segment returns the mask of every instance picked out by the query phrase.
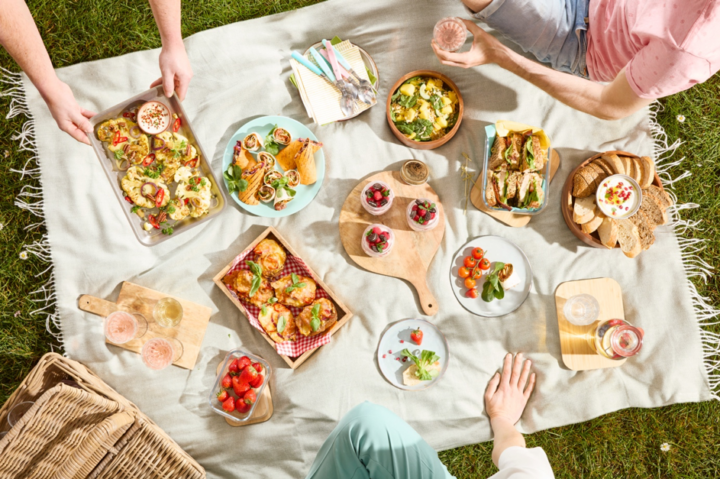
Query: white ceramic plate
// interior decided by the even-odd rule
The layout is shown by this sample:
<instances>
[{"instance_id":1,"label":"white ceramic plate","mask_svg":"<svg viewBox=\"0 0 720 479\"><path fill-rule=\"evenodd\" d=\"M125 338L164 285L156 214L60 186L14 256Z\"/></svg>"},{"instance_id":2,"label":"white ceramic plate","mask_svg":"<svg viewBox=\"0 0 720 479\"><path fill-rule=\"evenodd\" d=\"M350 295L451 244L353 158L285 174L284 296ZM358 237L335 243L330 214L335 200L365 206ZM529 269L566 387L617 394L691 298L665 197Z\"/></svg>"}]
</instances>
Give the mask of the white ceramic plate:
<instances>
[{"instance_id":1,"label":"white ceramic plate","mask_svg":"<svg viewBox=\"0 0 720 479\"><path fill-rule=\"evenodd\" d=\"M381 373L393 386L406 390L423 390L437 383L443 376L448 366L449 360L449 349L445 337L436 326L429 322L421 319L404 319L390 324L382 335L378 344L377 359ZM413 354L423 350L430 350L436 353L439 357L441 369L440 374L433 380L424 382L415 386L404 386L402 376L404 371L414 363L410 360L403 362L401 352L405 348L409 349ZM418 345L410 339L411 332L419 328L423 333L422 345Z\"/></svg>"},{"instance_id":2,"label":"white ceramic plate","mask_svg":"<svg viewBox=\"0 0 720 479\"><path fill-rule=\"evenodd\" d=\"M486 317L498 317L511 313L521 306L528 296L532 283L532 270L527 258L520 248L510 241L498 236L483 236L474 239L467 243L458 251L453 259L450 275L451 286L457 299L464 308L474 314ZM487 258L492 262L489 272L493 270L496 261L513 264L513 275L518 275L519 284L505 291L505 297L501 300L495 299L489 303L484 301L481 297L482 289L487 277L487 273L477 280L478 298L473 299L465 296L467 289L464 284L464 279L458 276L458 269L463 266L464 258L469 255L476 246L487 252Z\"/></svg>"}]
</instances>

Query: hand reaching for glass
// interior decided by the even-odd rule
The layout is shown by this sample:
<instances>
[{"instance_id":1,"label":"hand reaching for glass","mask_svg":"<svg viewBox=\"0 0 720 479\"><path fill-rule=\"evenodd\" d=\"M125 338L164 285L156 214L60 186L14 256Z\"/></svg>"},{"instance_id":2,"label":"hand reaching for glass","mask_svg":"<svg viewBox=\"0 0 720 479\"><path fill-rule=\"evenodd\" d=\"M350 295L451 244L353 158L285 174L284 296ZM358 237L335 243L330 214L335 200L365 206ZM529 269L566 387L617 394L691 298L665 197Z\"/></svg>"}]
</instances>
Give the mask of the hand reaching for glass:
<instances>
[{"instance_id":1,"label":"hand reaching for glass","mask_svg":"<svg viewBox=\"0 0 720 479\"><path fill-rule=\"evenodd\" d=\"M512 353L505 356L502 374L496 373L489 382L485 394L486 411L491 421L498 420L504 420L513 425L518 422L533 390L536 378L535 373L530 374L531 360L524 360L522 353L518 353L513 361Z\"/></svg>"},{"instance_id":2,"label":"hand reaching for glass","mask_svg":"<svg viewBox=\"0 0 720 479\"><path fill-rule=\"evenodd\" d=\"M440 62L445 65L465 68L492 63L496 63L497 57L505 47L494 37L486 32L470 20L461 20L472 34L474 38L472 46L468 52L456 53L450 52L442 50L434 38L431 43L433 49Z\"/></svg>"}]
</instances>

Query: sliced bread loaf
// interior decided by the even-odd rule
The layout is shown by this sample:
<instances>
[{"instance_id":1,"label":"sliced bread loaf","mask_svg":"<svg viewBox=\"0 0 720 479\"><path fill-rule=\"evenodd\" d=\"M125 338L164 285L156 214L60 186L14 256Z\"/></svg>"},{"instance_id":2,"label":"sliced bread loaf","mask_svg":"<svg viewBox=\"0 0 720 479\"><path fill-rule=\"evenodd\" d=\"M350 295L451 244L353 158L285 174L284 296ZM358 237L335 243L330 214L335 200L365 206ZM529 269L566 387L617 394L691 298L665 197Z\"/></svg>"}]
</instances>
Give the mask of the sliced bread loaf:
<instances>
[{"instance_id":1,"label":"sliced bread loaf","mask_svg":"<svg viewBox=\"0 0 720 479\"><path fill-rule=\"evenodd\" d=\"M573 180L573 185L572 196L579 198L587 197L593 194L594 192L592 189L592 183L589 184L585 177L581 173L582 168L574 175Z\"/></svg>"},{"instance_id":2,"label":"sliced bread loaf","mask_svg":"<svg viewBox=\"0 0 720 479\"><path fill-rule=\"evenodd\" d=\"M667 215L659 200L650 194L643 194L640 210L638 211L642 211L647 217L653 229L657 226L662 225L667 223Z\"/></svg>"},{"instance_id":3,"label":"sliced bread loaf","mask_svg":"<svg viewBox=\"0 0 720 479\"><path fill-rule=\"evenodd\" d=\"M638 229L638 231L641 242L642 249L646 250L654 244L655 238L652 224L643 211L639 211L629 219Z\"/></svg>"},{"instance_id":4,"label":"sliced bread loaf","mask_svg":"<svg viewBox=\"0 0 720 479\"><path fill-rule=\"evenodd\" d=\"M656 170L654 161L650 157L644 156L640 158L642 166L642 178L640 184L641 188L645 189L651 186L654 180Z\"/></svg>"},{"instance_id":5,"label":"sliced bread loaf","mask_svg":"<svg viewBox=\"0 0 720 479\"><path fill-rule=\"evenodd\" d=\"M628 157L622 156L619 157L623 165L624 171L625 171L625 175L631 176L631 171L632 159Z\"/></svg>"},{"instance_id":6,"label":"sliced bread loaf","mask_svg":"<svg viewBox=\"0 0 720 479\"><path fill-rule=\"evenodd\" d=\"M618 229L617 222L611 218L605 217L602 222L597 231L601 242L604 246L610 249L614 248L616 246L618 238Z\"/></svg>"},{"instance_id":7,"label":"sliced bread loaf","mask_svg":"<svg viewBox=\"0 0 720 479\"><path fill-rule=\"evenodd\" d=\"M614 174L614 172L611 165L605 160L601 158L595 159L592 163L598 166L604 171L607 176L610 176Z\"/></svg>"},{"instance_id":8,"label":"sliced bread loaf","mask_svg":"<svg viewBox=\"0 0 720 479\"><path fill-rule=\"evenodd\" d=\"M594 176L594 180L593 189L596 191L602 181L608 176L601 167L593 163L590 163L586 166L592 170Z\"/></svg>"},{"instance_id":9,"label":"sliced bread loaf","mask_svg":"<svg viewBox=\"0 0 720 479\"><path fill-rule=\"evenodd\" d=\"M627 219L620 220L617 220L618 228L618 240L622 251L628 258L633 258L639 254L642 250L642 244L637 226Z\"/></svg>"},{"instance_id":10,"label":"sliced bread loaf","mask_svg":"<svg viewBox=\"0 0 720 479\"><path fill-rule=\"evenodd\" d=\"M643 190L643 195L650 195L657 199L660 203L662 207L666 209L673 204L672 200L665 190L658 187L654 185L650 185L648 188Z\"/></svg>"},{"instance_id":11,"label":"sliced bread loaf","mask_svg":"<svg viewBox=\"0 0 720 479\"><path fill-rule=\"evenodd\" d=\"M606 216L601 212L599 208L596 208L595 214L594 218L590 221L581 225L582 231L589 235L596 231L602 223Z\"/></svg>"},{"instance_id":12,"label":"sliced bread loaf","mask_svg":"<svg viewBox=\"0 0 720 479\"><path fill-rule=\"evenodd\" d=\"M638 158L630 158L631 162L631 171L629 175L639 184L641 183L642 177L643 168L641 162Z\"/></svg>"},{"instance_id":13,"label":"sliced bread loaf","mask_svg":"<svg viewBox=\"0 0 720 479\"><path fill-rule=\"evenodd\" d=\"M595 216L596 205L594 196L587 196L589 197L577 198L575 201L573 212L573 221L578 224L583 224L592 220Z\"/></svg>"},{"instance_id":14,"label":"sliced bread loaf","mask_svg":"<svg viewBox=\"0 0 720 479\"><path fill-rule=\"evenodd\" d=\"M618 156L614 154L608 155L602 155L602 159L606 160L612 167L614 174L627 174L624 168L623 163Z\"/></svg>"}]
</instances>

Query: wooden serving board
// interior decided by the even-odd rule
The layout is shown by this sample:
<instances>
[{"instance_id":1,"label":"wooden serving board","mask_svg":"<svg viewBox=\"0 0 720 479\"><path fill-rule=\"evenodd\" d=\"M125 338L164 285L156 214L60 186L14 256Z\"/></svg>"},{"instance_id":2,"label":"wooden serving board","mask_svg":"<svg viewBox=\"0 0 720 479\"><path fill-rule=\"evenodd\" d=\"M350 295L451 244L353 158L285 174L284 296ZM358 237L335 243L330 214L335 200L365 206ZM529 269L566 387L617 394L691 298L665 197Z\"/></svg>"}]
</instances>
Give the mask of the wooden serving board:
<instances>
[{"instance_id":1,"label":"wooden serving board","mask_svg":"<svg viewBox=\"0 0 720 479\"><path fill-rule=\"evenodd\" d=\"M407 280L414 286L418 293L421 306L426 315L434 315L439 311L438 302L428 287L426 278L429 267L441 243L445 229L445 213L438 196L429 185L411 186L404 183L398 171L386 171L374 175L360 182L352 191L345 201L341 211L339 221L340 237L347 254L362 268L375 273ZM395 243L391 252L384 258L374 258L367 255L362 249L361 240L363 232L371 224L382 224L392 229L395 235ZM439 224L431 231L417 232L411 229L405 216L409 202L426 197L436 203L440 218ZM364 209L360 202L360 195L366 184L382 180L393 189L395 196L392 207L383 215L373 216Z\"/></svg>"},{"instance_id":2,"label":"wooden serving board","mask_svg":"<svg viewBox=\"0 0 720 479\"><path fill-rule=\"evenodd\" d=\"M593 347L594 332L600 322L609 319L625 319L620 285L612 278L596 278L584 280L566 282L559 285L555 293L556 307L560 336L561 350L564 364L571 370L586 370L617 367L623 365L626 359L612 360L598 354ZM600 306L598 320L593 324L586 326L578 326L571 323L564 316L563 309L567 300L571 297L583 293L593 295L598 301Z\"/></svg>"},{"instance_id":3,"label":"wooden serving board","mask_svg":"<svg viewBox=\"0 0 720 479\"><path fill-rule=\"evenodd\" d=\"M227 424L233 427L240 427L264 422L268 420L272 417L274 410L270 388L270 383L268 383L264 389L261 397L257 399L258 402L251 417L245 421L241 422L231 420L226 417L224 418ZM220 361L217 367L216 374L219 374L224 362Z\"/></svg>"},{"instance_id":4,"label":"wooden serving board","mask_svg":"<svg viewBox=\"0 0 720 479\"><path fill-rule=\"evenodd\" d=\"M211 308L149 289L129 282L123 282L118 298L115 303L88 295L82 295L78 301L79 309L104 317L113 312L120 310L142 314L148 321L148 332L143 336L121 345L109 342L106 338L106 343L135 352L139 354L144 343L150 339L163 336L177 338L183 344L183 354L174 365L188 369L192 369L195 365L211 314ZM163 328L154 321L152 313L155 305L159 300L166 297L172 297L181 303L183 310L183 317L178 327L174 328Z\"/></svg>"},{"instance_id":5,"label":"wooden serving board","mask_svg":"<svg viewBox=\"0 0 720 479\"><path fill-rule=\"evenodd\" d=\"M486 206L482 196L482 185L485 173L483 169L479 175L475 182L470 194L470 198L473 205L480 210L508 226L515 227L523 227L529 223L534 215L523 215L505 211L497 211L490 209ZM561 164L561 160L557 151L553 149L550 158L550 181L552 181Z\"/></svg>"}]
</instances>

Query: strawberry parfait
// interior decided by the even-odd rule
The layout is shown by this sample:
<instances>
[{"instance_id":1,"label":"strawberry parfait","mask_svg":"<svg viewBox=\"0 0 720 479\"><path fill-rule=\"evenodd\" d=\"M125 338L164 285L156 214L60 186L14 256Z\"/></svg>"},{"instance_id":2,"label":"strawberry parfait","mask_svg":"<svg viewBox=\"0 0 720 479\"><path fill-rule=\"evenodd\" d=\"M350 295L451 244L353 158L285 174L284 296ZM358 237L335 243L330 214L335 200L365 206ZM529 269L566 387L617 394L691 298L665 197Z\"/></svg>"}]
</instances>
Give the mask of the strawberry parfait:
<instances>
[{"instance_id":1,"label":"strawberry parfait","mask_svg":"<svg viewBox=\"0 0 720 479\"><path fill-rule=\"evenodd\" d=\"M430 200L425 198L421 198L414 201L409 204L407 210L407 218L409 226L416 231L429 231L436 227L439 222L439 216L440 214L436 204Z\"/></svg>"},{"instance_id":2,"label":"strawberry parfait","mask_svg":"<svg viewBox=\"0 0 720 479\"><path fill-rule=\"evenodd\" d=\"M366 211L375 216L381 215L388 211L393 203L394 193L392 189L385 183L381 181L370 182L362 191L360 200Z\"/></svg>"},{"instance_id":3,"label":"strawberry parfait","mask_svg":"<svg viewBox=\"0 0 720 479\"><path fill-rule=\"evenodd\" d=\"M379 258L387 256L391 251L395 241L394 234L391 229L383 225L377 224L372 224L364 232L361 241L363 251L369 256Z\"/></svg>"}]
</instances>

